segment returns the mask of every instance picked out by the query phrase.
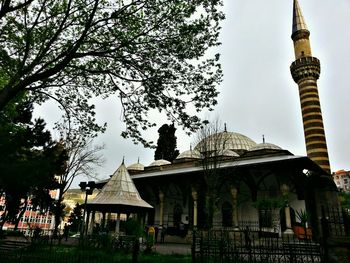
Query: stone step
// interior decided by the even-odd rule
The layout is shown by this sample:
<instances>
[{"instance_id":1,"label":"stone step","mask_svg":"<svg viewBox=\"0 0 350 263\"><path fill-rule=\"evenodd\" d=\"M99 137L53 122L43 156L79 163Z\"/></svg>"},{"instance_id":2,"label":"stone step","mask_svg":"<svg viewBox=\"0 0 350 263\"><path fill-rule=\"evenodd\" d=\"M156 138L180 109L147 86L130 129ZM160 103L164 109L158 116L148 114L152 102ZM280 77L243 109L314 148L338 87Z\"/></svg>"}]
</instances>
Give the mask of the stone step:
<instances>
[{"instance_id":1,"label":"stone step","mask_svg":"<svg viewBox=\"0 0 350 263\"><path fill-rule=\"evenodd\" d=\"M0 251L11 251L25 248L29 246L30 244L30 243L26 241L22 241L6 240L2 240L4 241L0 242Z\"/></svg>"}]
</instances>

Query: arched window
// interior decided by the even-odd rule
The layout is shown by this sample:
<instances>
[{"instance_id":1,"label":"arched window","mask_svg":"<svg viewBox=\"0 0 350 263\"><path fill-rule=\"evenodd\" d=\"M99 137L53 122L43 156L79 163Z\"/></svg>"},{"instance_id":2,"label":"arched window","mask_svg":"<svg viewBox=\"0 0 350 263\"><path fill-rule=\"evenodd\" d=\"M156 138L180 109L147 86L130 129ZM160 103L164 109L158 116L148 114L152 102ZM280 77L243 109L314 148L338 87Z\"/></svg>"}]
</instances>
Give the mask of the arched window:
<instances>
[{"instance_id":1,"label":"arched window","mask_svg":"<svg viewBox=\"0 0 350 263\"><path fill-rule=\"evenodd\" d=\"M227 201L223 203L222 208L222 226L227 227L231 227L232 225L232 214L233 210L232 205L228 202Z\"/></svg>"},{"instance_id":2,"label":"arched window","mask_svg":"<svg viewBox=\"0 0 350 263\"><path fill-rule=\"evenodd\" d=\"M180 204L175 204L173 210L173 223L175 228L179 229L180 227L182 214L183 212L182 206L178 205Z\"/></svg>"}]
</instances>

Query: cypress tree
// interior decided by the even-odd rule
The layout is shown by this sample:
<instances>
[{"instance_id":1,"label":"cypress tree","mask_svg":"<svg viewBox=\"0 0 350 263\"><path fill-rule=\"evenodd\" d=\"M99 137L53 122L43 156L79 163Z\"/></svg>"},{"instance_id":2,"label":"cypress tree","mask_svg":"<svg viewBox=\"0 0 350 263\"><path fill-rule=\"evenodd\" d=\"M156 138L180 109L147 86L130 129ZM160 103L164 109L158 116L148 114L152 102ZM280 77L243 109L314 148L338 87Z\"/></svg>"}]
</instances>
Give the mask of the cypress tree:
<instances>
[{"instance_id":1,"label":"cypress tree","mask_svg":"<svg viewBox=\"0 0 350 263\"><path fill-rule=\"evenodd\" d=\"M174 124L168 125L169 124L164 124L158 129L159 137L157 143L157 147L155 153L155 157L154 155L155 160L163 159L171 162L179 155L179 151L176 149L177 145L177 138L175 135L176 127L175 129Z\"/></svg>"}]
</instances>

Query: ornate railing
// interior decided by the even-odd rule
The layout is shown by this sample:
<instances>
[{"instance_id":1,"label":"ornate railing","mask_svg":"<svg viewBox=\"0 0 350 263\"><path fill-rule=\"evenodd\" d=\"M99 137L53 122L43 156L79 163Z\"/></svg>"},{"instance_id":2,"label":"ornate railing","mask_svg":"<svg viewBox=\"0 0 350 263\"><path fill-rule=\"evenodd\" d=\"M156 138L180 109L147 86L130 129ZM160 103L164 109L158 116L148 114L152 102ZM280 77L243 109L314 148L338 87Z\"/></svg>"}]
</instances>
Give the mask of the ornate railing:
<instances>
[{"instance_id":1,"label":"ornate railing","mask_svg":"<svg viewBox=\"0 0 350 263\"><path fill-rule=\"evenodd\" d=\"M277 235L266 236L262 236L261 232L248 230L242 231L237 231L225 229L223 230L197 231L193 233L194 237L192 250L193 262L263 262L314 262L322 262L322 250L320 245L308 238L302 240L298 239L292 235L282 235L281 237Z\"/></svg>"}]
</instances>

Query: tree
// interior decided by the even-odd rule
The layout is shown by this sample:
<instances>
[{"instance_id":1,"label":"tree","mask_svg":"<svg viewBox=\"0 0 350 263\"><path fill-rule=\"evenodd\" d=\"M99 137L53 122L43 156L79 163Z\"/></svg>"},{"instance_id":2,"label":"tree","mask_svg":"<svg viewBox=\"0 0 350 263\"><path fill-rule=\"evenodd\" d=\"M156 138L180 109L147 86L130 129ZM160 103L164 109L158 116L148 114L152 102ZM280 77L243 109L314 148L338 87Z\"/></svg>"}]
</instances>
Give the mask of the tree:
<instances>
[{"instance_id":1,"label":"tree","mask_svg":"<svg viewBox=\"0 0 350 263\"><path fill-rule=\"evenodd\" d=\"M2 217L1 227L5 221L11 221L17 225L28 204L29 197L33 206L45 210L51 207L53 201L49 193L51 189L55 189L56 185L55 174L60 173L62 169L66 156L64 151L57 142L52 141L50 133L46 130L44 121L41 119L32 120L32 114L33 106L31 101L24 97L19 101L0 114L0 168L1 172L0 183L0 193L5 195L6 205L5 217Z\"/></svg>"},{"instance_id":2,"label":"tree","mask_svg":"<svg viewBox=\"0 0 350 263\"><path fill-rule=\"evenodd\" d=\"M346 192L339 192L339 200L342 208L347 209L345 210L350 211L350 193Z\"/></svg>"},{"instance_id":3,"label":"tree","mask_svg":"<svg viewBox=\"0 0 350 263\"><path fill-rule=\"evenodd\" d=\"M68 221L71 225L70 224L70 229L74 232L78 232L80 228L80 225L82 221L83 217L82 206L78 203L76 203L75 207L74 207L72 212L70 214Z\"/></svg>"},{"instance_id":4,"label":"tree","mask_svg":"<svg viewBox=\"0 0 350 263\"><path fill-rule=\"evenodd\" d=\"M24 92L29 93L38 104L51 99L57 101L64 112L64 119L77 120L82 126L81 133L92 133L105 129L95 123L94 107L89 99L98 96L105 98L116 93L121 101L126 128L122 135L149 145L141 135L141 131L155 125L147 117L148 111L155 109L166 112L167 116L192 131L200 126L199 117L188 114L188 107L193 107L198 111L216 105L216 85L221 81L222 75L218 53L212 57L205 56L208 49L219 45L218 39L219 23L225 17L219 8L222 4L222 0L198 0L194 1L176 0L160 0L156 1L140 0L91 0L87 1L69 0L5 0L0 7L0 84L0 110Z\"/></svg>"},{"instance_id":5,"label":"tree","mask_svg":"<svg viewBox=\"0 0 350 263\"><path fill-rule=\"evenodd\" d=\"M61 173L56 175L57 183L57 188L59 192L57 200L55 202L53 211L55 215L55 234L57 233L58 227L64 215L64 210L65 206L63 203L64 195L71 185L74 179L78 176L82 176L90 178L95 178L95 168L102 165L104 161L101 151L104 147L103 146L93 145L92 138L85 137L85 135L80 133L80 129L75 129L74 124L68 123L69 124L60 126L61 132L61 138L60 142L64 148L68 158Z\"/></svg>"},{"instance_id":6,"label":"tree","mask_svg":"<svg viewBox=\"0 0 350 263\"><path fill-rule=\"evenodd\" d=\"M176 127L175 129L174 124L168 125L169 124L164 124L158 129L159 137L157 143L157 147L155 151L155 154L154 159L157 160L162 159L167 160L171 162L179 155L179 151L176 148L177 144L176 142L177 138L175 135Z\"/></svg>"},{"instance_id":7,"label":"tree","mask_svg":"<svg viewBox=\"0 0 350 263\"><path fill-rule=\"evenodd\" d=\"M197 133L197 143L195 149L200 152L202 156L201 161L203 169L204 176L204 184L202 187L205 189L200 189L204 192L205 198L205 206L204 208L205 220L204 224L210 229L213 225L213 218L215 210L216 202L218 201L220 189L224 180L223 174L219 173L220 163L223 156L223 152L225 148L225 143L227 142L226 127L224 133L222 130L220 121L217 119L212 122L207 122Z\"/></svg>"}]
</instances>

